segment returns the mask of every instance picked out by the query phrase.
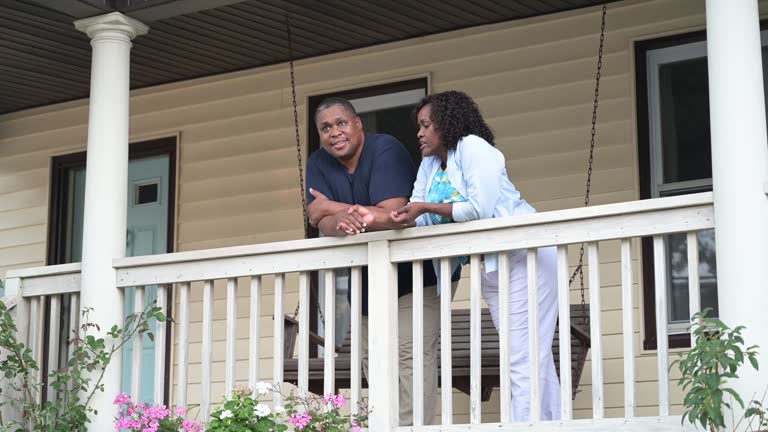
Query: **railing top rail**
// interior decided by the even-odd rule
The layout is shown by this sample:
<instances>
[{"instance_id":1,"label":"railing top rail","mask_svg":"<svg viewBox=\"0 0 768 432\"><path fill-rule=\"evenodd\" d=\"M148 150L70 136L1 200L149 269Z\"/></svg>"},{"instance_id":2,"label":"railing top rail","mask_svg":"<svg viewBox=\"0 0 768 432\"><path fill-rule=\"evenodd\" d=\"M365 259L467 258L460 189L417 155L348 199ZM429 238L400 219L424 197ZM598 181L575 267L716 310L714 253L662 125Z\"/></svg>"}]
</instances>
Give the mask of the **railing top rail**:
<instances>
[{"instance_id":1,"label":"railing top rail","mask_svg":"<svg viewBox=\"0 0 768 432\"><path fill-rule=\"evenodd\" d=\"M405 240L464 233L487 231L508 228L540 225L564 221L573 221L610 216L650 213L657 211L699 206L712 204L713 196L711 192L627 202L545 212L502 218L481 220L458 224L449 224L396 231L382 231L341 238L328 237L304 240L297 240L174 253L114 259L113 263L116 269L162 264L168 264L247 256L303 251L330 248L342 248L383 240Z\"/></svg>"},{"instance_id":2,"label":"railing top rail","mask_svg":"<svg viewBox=\"0 0 768 432\"><path fill-rule=\"evenodd\" d=\"M10 270L6 272L6 279L17 278L29 278L66 275L80 273L81 269L81 263L72 263L70 264L65 264L31 268Z\"/></svg>"},{"instance_id":3,"label":"railing top rail","mask_svg":"<svg viewBox=\"0 0 768 432\"><path fill-rule=\"evenodd\" d=\"M702 229L714 225L711 219L713 196L711 192L563 210L510 217L395 231L374 232L351 237L298 240L214 249L115 259L113 262L118 274L118 286L125 286L198 280L253 274L266 274L363 265L367 265L367 242L386 240L393 242L392 258L394 262L470 253L484 253L512 248L533 247L660 233ZM80 263L68 264L9 271L5 277L24 279L24 296L34 291L26 289L38 282L50 281L51 277L67 283L59 291L66 292L75 291L79 281ZM687 219L680 215L676 226L664 225L663 213L678 214L680 209L696 216ZM612 221L625 220L624 216L632 217L633 230L613 229ZM497 232L505 235L485 236L481 245L468 239L481 232ZM590 230L584 234L577 226L585 220L590 220ZM602 229L595 228L600 223L608 227ZM205 266L195 266L205 261Z\"/></svg>"}]
</instances>

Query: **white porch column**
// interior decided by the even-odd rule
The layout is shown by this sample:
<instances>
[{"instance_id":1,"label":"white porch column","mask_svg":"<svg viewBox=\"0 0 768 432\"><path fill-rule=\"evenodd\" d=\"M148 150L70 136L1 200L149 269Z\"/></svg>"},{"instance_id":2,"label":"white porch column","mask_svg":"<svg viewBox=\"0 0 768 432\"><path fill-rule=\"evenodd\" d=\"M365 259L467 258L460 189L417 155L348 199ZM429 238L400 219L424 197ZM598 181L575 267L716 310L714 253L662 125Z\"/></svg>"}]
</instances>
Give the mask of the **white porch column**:
<instances>
[{"instance_id":1,"label":"white porch column","mask_svg":"<svg viewBox=\"0 0 768 432\"><path fill-rule=\"evenodd\" d=\"M92 53L91 82L87 150L82 265L81 307L93 307L92 320L106 330L114 324L122 325L123 297L116 287L116 275L112 265L113 258L125 257L126 244L128 144L129 118L129 76L131 39L146 33L149 27L117 12L77 21L74 26L91 37ZM116 411L112 403L121 388L121 354L116 352L104 376L104 392L97 392L92 401L93 406L99 413L90 424L89 431L114 430L113 422Z\"/></svg>"},{"instance_id":2,"label":"white porch column","mask_svg":"<svg viewBox=\"0 0 768 432\"><path fill-rule=\"evenodd\" d=\"M720 317L728 326L746 325L745 340L748 345L760 344L760 372L756 372L748 365L739 372L740 378L733 386L746 402L763 396L768 384L768 314L768 202L764 188L768 178L768 148L766 140L766 124L758 8L756 0L707 0L706 9L714 201Z\"/></svg>"}]
</instances>

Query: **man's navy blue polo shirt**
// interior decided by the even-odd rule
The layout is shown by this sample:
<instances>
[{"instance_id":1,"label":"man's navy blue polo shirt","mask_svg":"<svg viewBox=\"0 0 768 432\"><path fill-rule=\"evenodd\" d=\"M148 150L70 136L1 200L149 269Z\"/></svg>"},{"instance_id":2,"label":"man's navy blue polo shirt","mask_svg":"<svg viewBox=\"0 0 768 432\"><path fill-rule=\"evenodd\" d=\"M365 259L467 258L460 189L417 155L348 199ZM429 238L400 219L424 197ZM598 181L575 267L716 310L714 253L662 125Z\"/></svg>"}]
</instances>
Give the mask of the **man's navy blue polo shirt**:
<instances>
[{"instance_id":1,"label":"man's navy blue polo shirt","mask_svg":"<svg viewBox=\"0 0 768 432\"><path fill-rule=\"evenodd\" d=\"M357 204L365 206L374 206L384 200L397 197L410 198L416 175L416 169L406 149L396 138L385 134L366 134L362 152L354 173L350 174L340 162L321 148L312 154L307 162L307 199L308 205L315 199L308 191L310 187L324 194L331 200L348 204ZM398 297L412 292L412 263L399 263L398 268ZM433 266L429 260L423 266L424 286L433 286L437 284ZM367 296L368 288L367 268L363 268L362 282L362 313L367 316L368 304ZM457 272L451 280L457 280L461 272Z\"/></svg>"}]
</instances>

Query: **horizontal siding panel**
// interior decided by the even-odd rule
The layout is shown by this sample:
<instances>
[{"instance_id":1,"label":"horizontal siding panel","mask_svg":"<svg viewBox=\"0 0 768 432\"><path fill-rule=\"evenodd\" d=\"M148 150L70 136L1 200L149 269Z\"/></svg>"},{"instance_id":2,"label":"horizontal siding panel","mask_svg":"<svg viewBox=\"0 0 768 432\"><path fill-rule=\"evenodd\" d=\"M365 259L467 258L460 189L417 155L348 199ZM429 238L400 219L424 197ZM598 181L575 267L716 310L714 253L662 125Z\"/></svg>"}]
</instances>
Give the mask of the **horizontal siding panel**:
<instances>
[{"instance_id":1,"label":"horizontal siding panel","mask_svg":"<svg viewBox=\"0 0 768 432\"><path fill-rule=\"evenodd\" d=\"M42 243L38 243L22 245L0 249L0 262L3 267L14 267L28 263L34 263L37 265L43 265L45 261L46 245L43 241Z\"/></svg>"},{"instance_id":2,"label":"horizontal siding panel","mask_svg":"<svg viewBox=\"0 0 768 432\"><path fill-rule=\"evenodd\" d=\"M296 179L297 168L280 168L232 176L227 175L227 171L220 173L212 173L208 179L194 182L185 182L182 177L181 200L192 202L202 201L216 197L219 198L237 196L278 189L287 189L293 187L298 187Z\"/></svg>"},{"instance_id":3,"label":"horizontal siding panel","mask_svg":"<svg viewBox=\"0 0 768 432\"><path fill-rule=\"evenodd\" d=\"M228 238L219 238L195 242L178 242L178 251L199 250L204 249L225 247L252 244L259 244L299 239L304 238L304 233L302 228L298 227L294 229L282 231L274 231L267 233L253 235L239 236Z\"/></svg>"},{"instance_id":4,"label":"horizontal siding panel","mask_svg":"<svg viewBox=\"0 0 768 432\"><path fill-rule=\"evenodd\" d=\"M47 206L39 206L37 207L31 207L18 210L12 210L0 212L0 230L45 224L47 220ZM40 227L41 231L45 229L44 227Z\"/></svg>"},{"instance_id":5,"label":"horizontal siding panel","mask_svg":"<svg viewBox=\"0 0 768 432\"><path fill-rule=\"evenodd\" d=\"M131 128L135 132L158 130L170 128L181 129L187 126L199 125L248 114L270 113L281 108L281 91L277 89L272 91L220 100L198 105L186 106L179 106L160 112L139 112L131 118Z\"/></svg>"},{"instance_id":6,"label":"horizontal siding panel","mask_svg":"<svg viewBox=\"0 0 768 432\"><path fill-rule=\"evenodd\" d=\"M37 169L29 171L0 176L0 194L16 192L24 189L39 188L47 185L47 169Z\"/></svg>"},{"instance_id":7,"label":"horizontal siding panel","mask_svg":"<svg viewBox=\"0 0 768 432\"><path fill-rule=\"evenodd\" d=\"M28 189L10 193L0 194L0 212L12 210L28 209L34 207L39 207L46 204L47 196L47 187L40 187L32 189Z\"/></svg>"},{"instance_id":8,"label":"horizontal siding panel","mask_svg":"<svg viewBox=\"0 0 768 432\"><path fill-rule=\"evenodd\" d=\"M549 153L530 158L507 158L507 174L513 183L541 178L553 178L564 175L586 175L587 155L585 150L566 153ZM636 150L629 143L618 145L610 145L606 144L595 149L595 166L604 169L616 169L625 168L632 169L632 152Z\"/></svg>"},{"instance_id":9,"label":"horizontal siding panel","mask_svg":"<svg viewBox=\"0 0 768 432\"><path fill-rule=\"evenodd\" d=\"M224 172L228 175L238 175L256 172L267 171L276 167L292 167L296 166L297 157L295 143L288 143L280 148L261 151L257 142L253 142L250 153L205 160L198 162L192 162L185 164L183 177L185 182L202 181L210 178L212 174ZM295 167L295 176L298 181L298 167Z\"/></svg>"},{"instance_id":10,"label":"horizontal siding panel","mask_svg":"<svg viewBox=\"0 0 768 432\"><path fill-rule=\"evenodd\" d=\"M301 213L295 210L278 211L256 215L252 215L235 217L223 217L216 219L200 222L191 222L179 224L179 235L190 241L200 240L208 238L227 237L232 237L244 234L250 232L258 232L266 226L279 230L285 230L301 225Z\"/></svg>"},{"instance_id":11,"label":"horizontal siding panel","mask_svg":"<svg viewBox=\"0 0 768 432\"><path fill-rule=\"evenodd\" d=\"M185 141L193 142L219 139L223 137L253 133L264 130L266 125L268 129L293 129L294 125L293 120L293 114L292 110L285 109L280 111L274 111L259 113L242 113L238 116L231 117L214 121L202 122L191 125L183 131Z\"/></svg>"},{"instance_id":12,"label":"horizontal siding panel","mask_svg":"<svg viewBox=\"0 0 768 432\"><path fill-rule=\"evenodd\" d=\"M219 218L223 215L232 216L241 216L258 213L267 213L282 210L296 210L300 205L300 198L297 184L295 190L290 189L252 194L198 202L185 203L180 206L180 213L186 217L180 223L208 220ZM263 203L269 203L269 206L264 206Z\"/></svg>"},{"instance_id":13,"label":"horizontal siding panel","mask_svg":"<svg viewBox=\"0 0 768 432\"><path fill-rule=\"evenodd\" d=\"M289 147L295 148L295 131L291 123L291 127L286 126L281 128L235 134L225 129L219 129L220 136L211 134L207 139L198 135L196 141L185 132L182 138L184 146L184 158L191 163L202 162L219 157L234 157L248 155L256 149L263 151L283 150Z\"/></svg>"},{"instance_id":14,"label":"horizontal siding panel","mask_svg":"<svg viewBox=\"0 0 768 432\"><path fill-rule=\"evenodd\" d=\"M44 226L38 225L12 229L0 230L0 249L16 246L32 245L46 242L47 234Z\"/></svg>"}]
</instances>

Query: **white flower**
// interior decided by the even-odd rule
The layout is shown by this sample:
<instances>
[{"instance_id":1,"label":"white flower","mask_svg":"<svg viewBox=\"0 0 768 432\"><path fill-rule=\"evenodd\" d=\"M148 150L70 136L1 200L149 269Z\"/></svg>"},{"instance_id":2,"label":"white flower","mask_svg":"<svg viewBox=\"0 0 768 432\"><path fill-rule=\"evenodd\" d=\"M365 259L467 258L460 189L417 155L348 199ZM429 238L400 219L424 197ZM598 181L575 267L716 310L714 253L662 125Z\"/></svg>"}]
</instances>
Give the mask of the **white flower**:
<instances>
[{"instance_id":1,"label":"white flower","mask_svg":"<svg viewBox=\"0 0 768 432\"><path fill-rule=\"evenodd\" d=\"M278 414L282 414L286 412L286 409L282 406L276 406L275 408L275 412Z\"/></svg>"},{"instance_id":2,"label":"white flower","mask_svg":"<svg viewBox=\"0 0 768 432\"><path fill-rule=\"evenodd\" d=\"M233 417L233 415L232 411L228 410L226 410L221 413L220 418L222 420Z\"/></svg>"},{"instance_id":3,"label":"white flower","mask_svg":"<svg viewBox=\"0 0 768 432\"><path fill-rule=\"evenodd\" d=\"M254 414L258 417L263 417L268 416L271 412L269 407L265 404L259 403L254 409Z\"/></svg>"},{"instance_id":4,"label":"white flower","mask_svg":"<svg viewBox=\"0 0 768 432\"><path fill-rule=\"evenodd\" d=\"M272 391L272 385L266 382L259 382L255 385L256 389L256 392L261 395L267 394L271 389Z\"/></svg>"}]
</instances>

